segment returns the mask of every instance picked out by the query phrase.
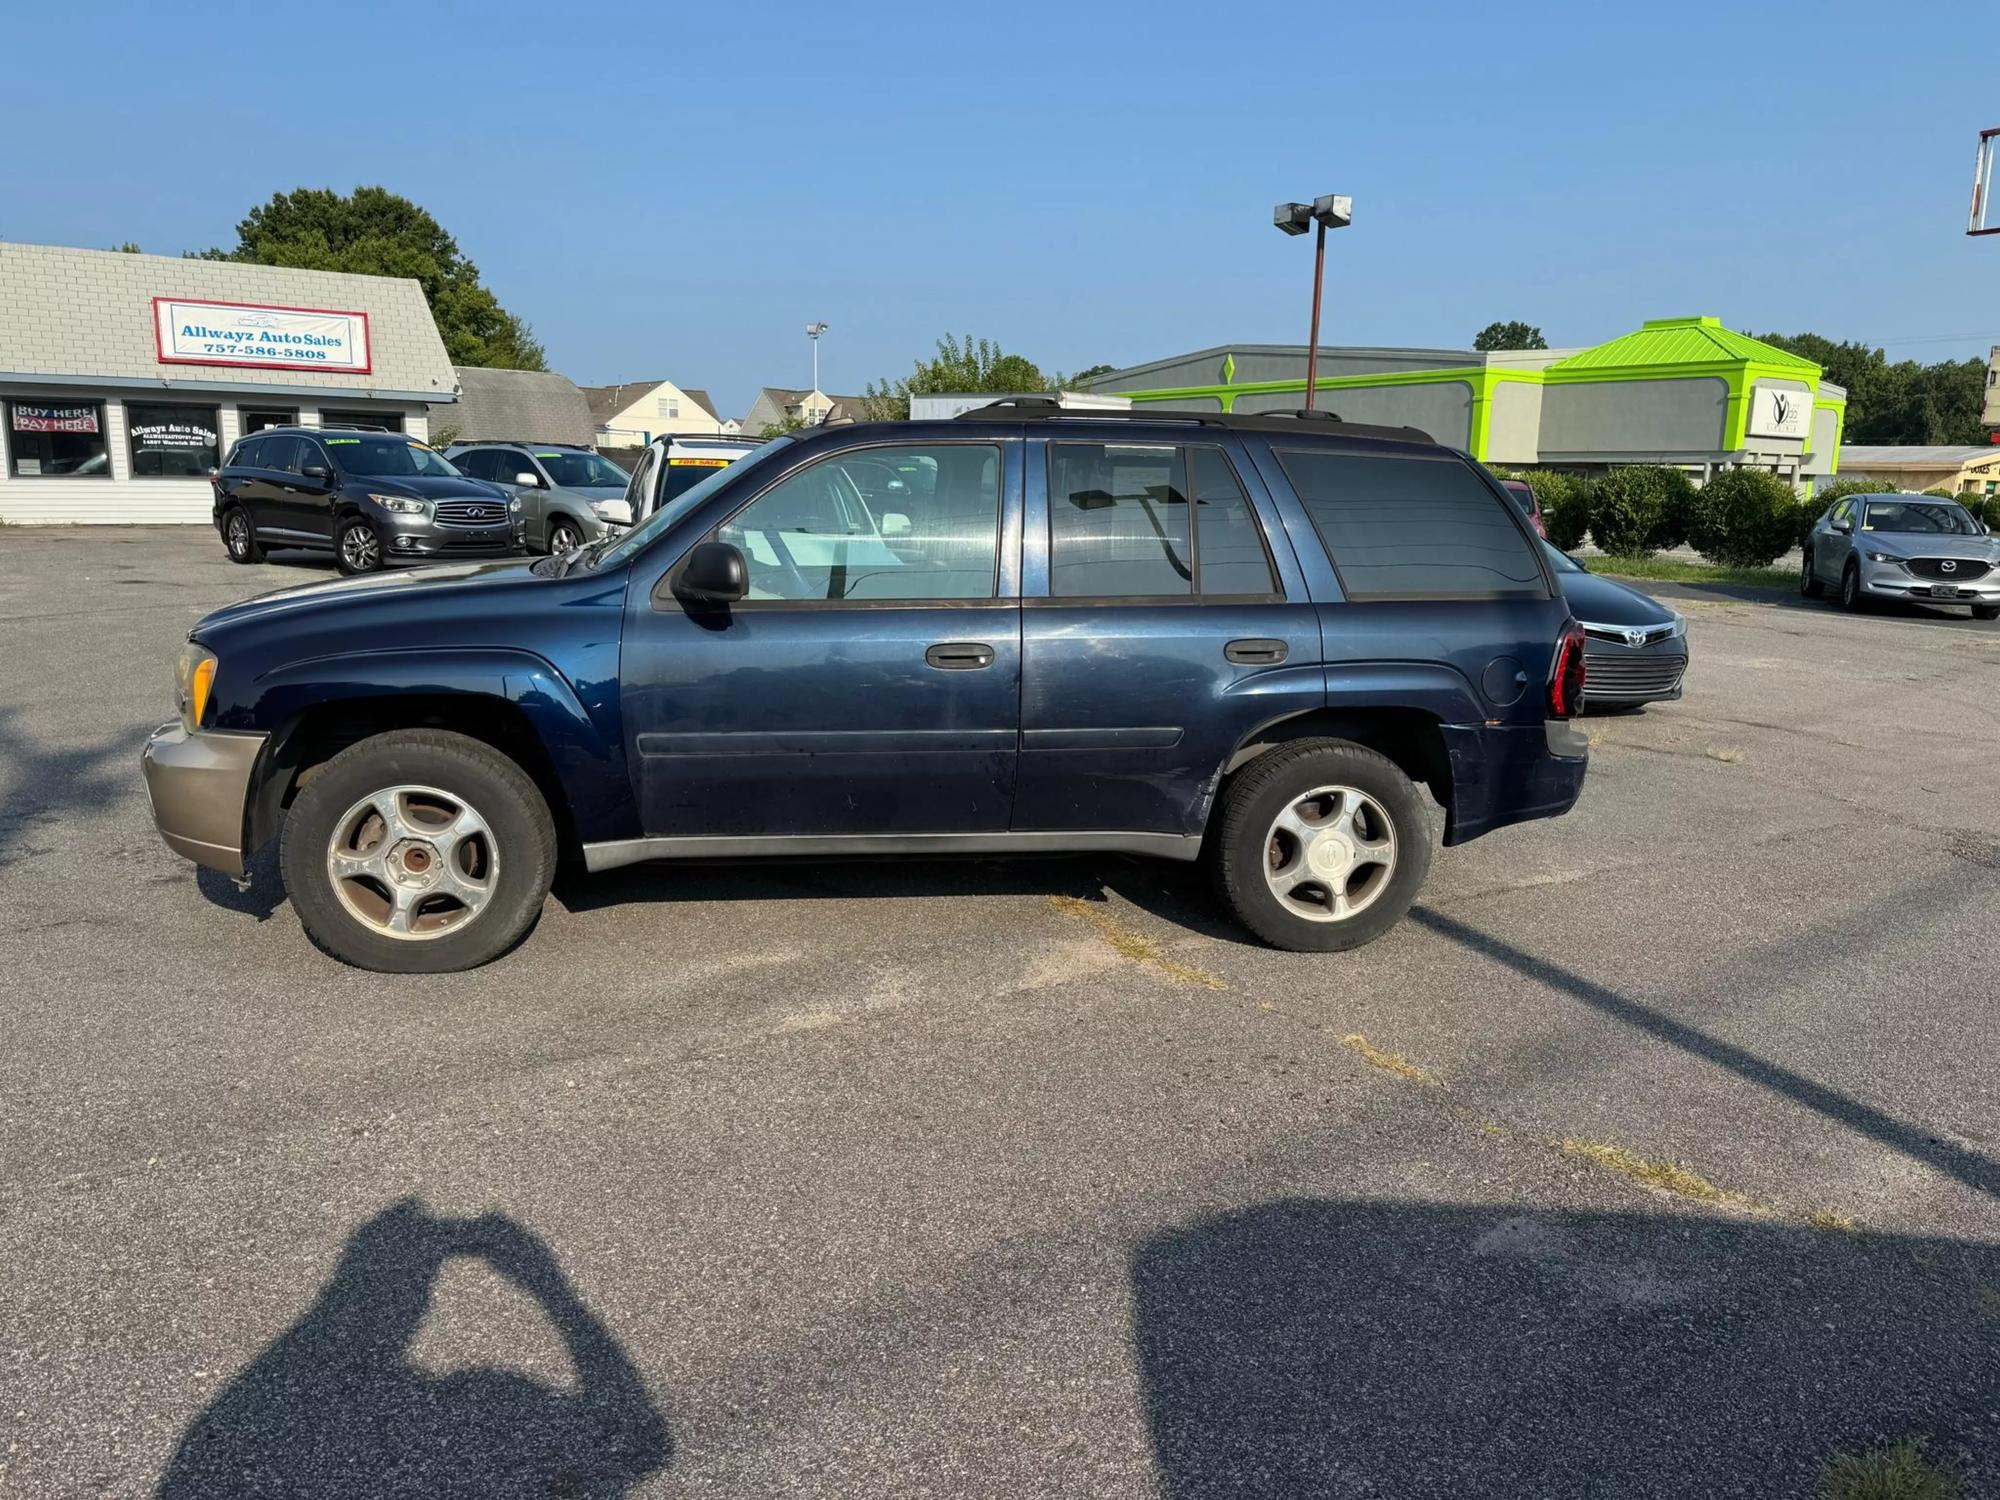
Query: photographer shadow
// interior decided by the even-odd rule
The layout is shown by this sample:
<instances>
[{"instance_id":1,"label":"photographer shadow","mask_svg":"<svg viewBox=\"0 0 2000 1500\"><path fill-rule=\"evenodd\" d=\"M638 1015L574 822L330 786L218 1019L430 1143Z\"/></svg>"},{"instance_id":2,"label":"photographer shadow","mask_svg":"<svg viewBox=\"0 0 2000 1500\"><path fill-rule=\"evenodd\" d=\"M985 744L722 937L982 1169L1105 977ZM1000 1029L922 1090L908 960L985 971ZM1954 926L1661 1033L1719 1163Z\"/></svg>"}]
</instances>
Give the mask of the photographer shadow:
<instances>
[{"instance_id":1,"label":"photographer shadow","mask_svg":"<svg viewBox=\"0 0 2000 1500\"><path fill-rule=\"evenodd\" d=\"M610 1500L665 1466L673 1451L668 1428L626 1352L577 1297L546 1245L514 1221L496 1214L468 1220L436 1218L414 1200L403 1200L357 1228L313 1306L225 1388L184 1433L159 1488L160 1500L235 1500L239 1497L464 1497ZM564 1391L514 1371L486 1367L433 1375L412 1364L411 1349L441 1269L456 1256L480 1260L531 1298L560 1337L575 1372L574 1390Z\"/></svg>"}]
</instances>

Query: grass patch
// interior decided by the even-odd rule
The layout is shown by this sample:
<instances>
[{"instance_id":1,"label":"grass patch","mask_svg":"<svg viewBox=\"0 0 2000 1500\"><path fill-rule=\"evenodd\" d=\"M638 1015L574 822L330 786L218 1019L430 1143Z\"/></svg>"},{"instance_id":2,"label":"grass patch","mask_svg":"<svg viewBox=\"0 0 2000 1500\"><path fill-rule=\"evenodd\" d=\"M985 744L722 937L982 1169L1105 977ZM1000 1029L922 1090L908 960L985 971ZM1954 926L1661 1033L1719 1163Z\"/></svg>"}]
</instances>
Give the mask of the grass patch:
<instances>
[{"instance_id":1,"label":"grass patch","mask_svg":"<svg viewBox=\"0 0 2000 1500\"><path fill-rule=\"evenodd\" d=\"M1818 1500L1962 1500L1964 1491L1956 1476L1925 1458L1921 1440L1907 1439L1856 1453L1835 1455L1821 1464L1817 1490Z\"/></svg>"},{"instance_id":2,"label":"grass patch","mask_svg":"<svg viewBox=\"0 0 2000 1500\"><path fill-rule=\"evenodd\" d=\"M1377 1048L1360 1033L1349 1033L1342 1038L1342 1043L1362 1057L1373 1067L1408 1081L1435 1086L1439 1085L1439 1080L1425 1069L1398 1054Z\"/></svg>"},{"instance_id":3,"label":"grass patch","mask_svg":"<svg viewBox=\"0 0 2000 1500\"><path fill-rule=\"evenodd\" d=\"M1695 1172L1670 1161L1644 1158L1612 1143L1566 1138L1559 1143L1562 1152L1586 1159L1641 1183L1681 1196L1702 1201L1745 1205L1748 1201L1740 1195L1726 1191Z\"/></svg>"},{"instance_id":4,"label":"grass patch","mask_svg":"<svg viewBox=\"0 0 2000 1500\"><path fill-rule=\"evenodd\" d=\"M1849 1216L1825 1209L1815 1209L1805 1212L1805 1221L1812 1227L1825 1231L1851 1233L1856 1232L1859 1227L1856 1220Z\"/></svg>"},{"instance_id":5,"label":"grass patch","mask_svg":"<svg viewBox=\"0 0 2000 1500\"><path fill-rule=\"evenodd\" d=\"M1072 896L1060 895L1047 898L1050 909L1090 924L1109 946L1123 958L1177 981L1220 991L1229 987L1221 977L1208 970L1182 963L1165 955L1156 941L1120 924L1103 905Z\"/></svg>"},{"instance_id":6,"label":"grass patch","mask_svg":"<svg viewBox=\"0 0 2000 1500\"><path fill-rule=\"evenodd\" d=\"M1655 556L1643 557L1605 555L1581 559L1592 573L1653 581L1739 585L1789 590L1797 587L1797 574L1790 570L1771 567L1721 566L1705 562Z\"/></svg>"}]
</instances>

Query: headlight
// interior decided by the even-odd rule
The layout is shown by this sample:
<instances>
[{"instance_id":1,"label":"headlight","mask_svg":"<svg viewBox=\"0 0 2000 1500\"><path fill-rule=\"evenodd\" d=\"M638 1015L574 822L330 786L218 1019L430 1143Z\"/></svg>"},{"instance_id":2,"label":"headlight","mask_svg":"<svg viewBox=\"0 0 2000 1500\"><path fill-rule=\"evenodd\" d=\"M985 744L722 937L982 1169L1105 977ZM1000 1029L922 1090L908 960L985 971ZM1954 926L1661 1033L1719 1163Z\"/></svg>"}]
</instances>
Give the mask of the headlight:
<instances>
[{"instance_id":1,"label":"headlight","mask_svg":"<svg viewBox=\"0 0 2000 1500\"><path fill-rule=\"evenodd\" d=\"M510 499L509 506L510 512L519 514L523 508L522 501L517 495Z\"/></svg>"},{"instance_id":2,"label":"headlight","mask_svg":"<svg viewBox=\"0 0 2000 1500\"><path fill-rule=\"evenodd\" d=\"M1869 561L1877 563L1900 565L1904 560L1901 556L1878 551L1870 551L1865 554Z\"/></svg>"},{"instance_id":3,"label":"headlight","mask_svg":"<svg viewBox=\"0 0 2000 1500\"><path fill-rule=\"evenodd\" d=\"M429 513L429 502L404 496L375 494L371 493L368 497L390 513L422 515Z\"/></svg>"},{"instance_id":4,"label":"headlight","mask_svg":"<svg viewBox=\"0 0 2000 1500\"><path fill-rule=\"evenodd\" d=\"M600 520L619 525L631 525L631 513L628 503L622 499L593 502L590 509Z\"/></svg>"},{"instance_id":5,"label":"headlight","mask_svg":"<svg viewBox=\"0 0 2000 1500\"><path fill-rule=\"evenodd\" d=\"M217 664L214 653L191 641L183 647L176 664L176 698L184 726L190 730L200 727L207 706Z\"/></svg>"},{"instance_id":6,"label":"headlight","mask_svg":"<svg viewBox=\"0 0 2000 1500\"><path fill-rule=\"evenodd\" d=\"M1669 639L1681 638L1685 636L1687 627L1687 620L1685 616L1675 612L1672 617L1672 622Z\"/></svg>"}]
</instances>

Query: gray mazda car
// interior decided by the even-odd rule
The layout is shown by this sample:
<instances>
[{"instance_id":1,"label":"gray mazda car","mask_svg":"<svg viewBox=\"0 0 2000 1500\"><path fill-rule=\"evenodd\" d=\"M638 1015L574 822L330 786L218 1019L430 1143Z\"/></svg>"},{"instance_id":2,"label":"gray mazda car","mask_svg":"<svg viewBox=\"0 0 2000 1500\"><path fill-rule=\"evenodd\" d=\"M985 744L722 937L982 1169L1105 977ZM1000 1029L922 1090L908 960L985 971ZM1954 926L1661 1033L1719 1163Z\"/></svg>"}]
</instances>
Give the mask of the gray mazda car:
<instances>
[{"instance_id":1,"label":"gray mazda car","mask_svg":"<svg viewBox=\"0 0 2000 1500\"><path fill-rule=\"evenodd\" d=\"M1816 599L1833 587L1843 608L1859 611L1873 600L1896 599L1932 605L1969 606L1975 619L2000 620L2000 542L1959 503L1939 497L1902 493L1850 495L1834 503L1817 521L1805 544L1800 579L1801 593Z\"/></svg>"}]
</instances>

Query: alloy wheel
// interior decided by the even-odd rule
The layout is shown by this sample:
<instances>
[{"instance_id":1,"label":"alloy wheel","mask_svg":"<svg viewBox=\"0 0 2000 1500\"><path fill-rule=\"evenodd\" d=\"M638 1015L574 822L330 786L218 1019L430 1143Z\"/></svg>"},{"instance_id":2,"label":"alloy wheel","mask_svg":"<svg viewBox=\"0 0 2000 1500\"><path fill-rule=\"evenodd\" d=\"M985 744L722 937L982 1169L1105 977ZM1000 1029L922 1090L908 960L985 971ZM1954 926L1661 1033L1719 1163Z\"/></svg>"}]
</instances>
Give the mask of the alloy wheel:
<instances>
[{"instance_id":1,"label":"alloy wheel","mask_svg":"<svg viewBox=\"0 0 2000 1500\"><path fill-rule=\"evenodd\" d=\"M380 543L372 528L365 524L352 524L342 533L341 544L343 558L350 570L357 572L372 571L380 562Z\"/></svg>"},{"instance_id":2,"label":"alloy wheel","mask_svg":"<svg viewBox=\"0 0 2000 1500\"><path fill-rule=\"evenodd\" d=\"M1320 786L1290 800L1273 821L1265 837L1264 875L1270 890L1287 912L1320 923L1344 921L1370 908L1388 887L1399 857L1395 827L1383 805L1369 794L1349 786Z\"/></svg>"},{"instance_id":3,"label":"alloy wheel","mask_svg":"<svg viewBox=\"0 0 2000 1500\"><path fill-rule=\"evenodd\" d=\"M550 536L550 552L555 555L562 555L582 545L582 537L575 528L566 523L560 523L552 529Z\"/></svg>"},{"instance_id":4,"label":"alloy wheel","mask_svg":"<svg viewBox=\"0 0 2000 1500\"><path fill-rule=\"evenodd\" d=\"M238 557L247 556L250 544L250 534L249 525L241 510L231 513L226 524L227 536L227 544L232 554Z\"/></svg>"},{"instance_id":5,"label":"alloy wheel","mask_svg":"<svg viewBox=\"0 0 2000 1500\"><path fill-rule=\"evenodd\" d=\"M335 824L326 852L326 873L344 910L364 926L384 936L405 940L426 940L459 931L477 919L496 893L500 851L488 822L464 799L433 787L406 784L386 787L355 802Z\"/></svg>"}]
</instances>

